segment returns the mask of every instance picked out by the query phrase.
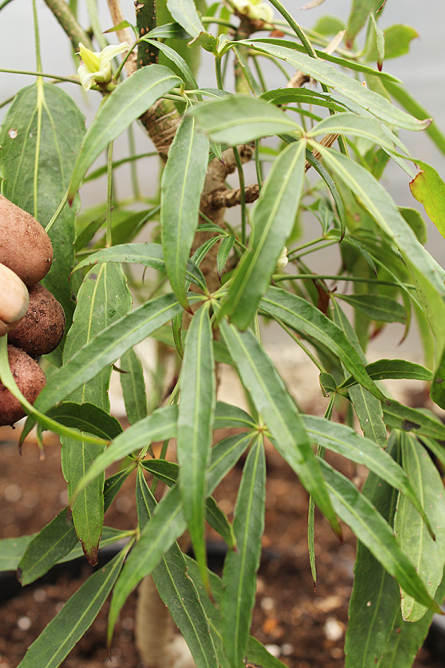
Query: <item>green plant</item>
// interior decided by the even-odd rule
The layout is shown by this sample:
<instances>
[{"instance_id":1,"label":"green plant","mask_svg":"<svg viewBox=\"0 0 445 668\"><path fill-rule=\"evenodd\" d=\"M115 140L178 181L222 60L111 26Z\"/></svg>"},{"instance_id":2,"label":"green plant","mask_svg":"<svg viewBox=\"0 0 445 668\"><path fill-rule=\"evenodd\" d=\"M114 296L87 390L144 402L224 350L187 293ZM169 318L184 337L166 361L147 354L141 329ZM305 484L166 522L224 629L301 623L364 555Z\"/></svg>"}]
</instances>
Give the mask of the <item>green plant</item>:
<instances>
[{"instance_id":1,"label":"green plant","mask_svg":"<svg viewBox=\"0 0 445 668\"><path fill-rule=\"evenodd\" d=\"M195 7L192 0L173 0L153 6L138 4L135 27L122 20L117 2L108 0L120 41L131 41L131 27L138 38L136 59L130 55L115 71L84 51L83 82L105 98L88 130L70 95L44 80L37 45L37 83L17 92L0 130L2 194L34 215L51 235L56 260L44 283L65 308L68 334L59 348L47 357L48 383L29 412L22 441L34 424L62 435L62 469L67 480L72 522L63 510L40 534L14 547L10 540L0 542L7 568L18 568L22 584L34 581L66 555L77 556L79 538L88 561L95 563L98 546L128 536L131 541L108 566L89 579L29 649L20 666L57 666L86 630L110 592L109 639L119 611L134 586L150 573L188 644L197 666L241 666L245 658L264 667L283 665L249 636L263 525L265 494L264 438L268 437L311 495L309 510L309 548L314 576L313 521L315 503L340 536L340 520L349 525L359 540L346 649L346 666L409 666L445 594L445 544L443 482L426 448L444 465L445 426L430 412L409 408L387 397L378 381L390 378L412 378L431 383L431 400L445 409L443 385L445 338L445 273L424 248L426 225L415 208L398 208L379 181L389 160L394 160L411 178L411 190L443 235L443 184L435 169L411 156L397 134L399 128L427 132L444 153L445 138L395 77L381 70L383 59L407 52L414 31L401 25L382 32L377 23L381 1L353 2L343 45L331 37L343 26L328 18L305 32L277 0L268 7L252 3ZM307 353L320 371L321 391L330 398L324 419L301 414L261 343L259 319L263 317L276 321ZM164 165L159 202L141 197L135 183L134 202L121 203L113 197L113 175L122 161L113 163L113 141L139 119L153 141ZM176 350L182 371L166 405L148 412L142 369L133 347L151 335ZM391 321L409 324L415 315L425 348L425 367L400 359L367 363L365 353L373 322L374 334ZM121 533L103 529L103 516L127 476L137 468L138 526ZM101 49L106 47L93 2L88 2L92 31L85 32L76 21L76 1L46 0L76 49L91 48L91 33ZM211 498L212 490L248 448L233 526ZM215 366L222 363L234 365L249 397L251 413L216 401ZM107 203L93 215L77 214L79 186L107 171ZM205 519L219 532L229 547L221 581L207 571L204 536ZM326 447L368 467L370 473L362 492L323 460ZM112 366L118 359L130 427L125 432L109 413L108 388ZM307 253L335 244L342 260L338 276L314 274ZM200 90L195 78L200 49L214 55L217 88ZM302 210L308 210L322 227L319 238L298 246L297 222ZM261 70L262 57L272 60L283 75L282 88L270 88ZM21 399L7 364L6 337L0 338L0 378ZM158 505L144 477L145 470L171 488ZM148 287L133 277L133 263L156 270L158 279ZM188 528L197 561L185 558L175 541ZM153 219L161 228L150 243L134 243L137 234ZM233 426L244 430L212 446L213 430ZM225 93L225 73L234 56L236 95ZM240 223L235 229L224 223L225 208L240 206ZM246 185L242 164L255 160L257 182ZM127 457L125 467L105 482L105 468ZM101 152L107 151L107 168L86 174ZM177 465L165 460L169 441L177 437ZM147 458L153 441L164 441L161 459ZM339 401L348 424L333 423L331 414ZM241 187L228 190L225 177L237 170ZM346 318L342 301L354 307L354 325ZM366 23L367 29L362 50L355 37ZM128 280L140 305L132 310ZM354 410L364 435L351 428ZM134 165L141 155L132 151L126 160ZM280 36L257 37L273 27ZM310 78L321 86L300 87ZM310 169L318 180L304 177ZM66 624L75 628L67 638Z\"/></svg>"}]
</instances>

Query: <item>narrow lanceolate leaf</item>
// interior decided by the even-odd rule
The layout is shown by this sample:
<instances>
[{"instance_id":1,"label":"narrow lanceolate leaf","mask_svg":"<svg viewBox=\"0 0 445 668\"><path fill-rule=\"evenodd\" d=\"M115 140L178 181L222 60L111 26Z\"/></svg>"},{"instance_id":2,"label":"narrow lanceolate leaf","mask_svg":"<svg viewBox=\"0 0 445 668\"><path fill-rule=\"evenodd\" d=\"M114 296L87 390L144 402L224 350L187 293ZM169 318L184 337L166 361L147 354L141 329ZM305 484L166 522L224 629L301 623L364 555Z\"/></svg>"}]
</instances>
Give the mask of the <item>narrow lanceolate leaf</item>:
<instances>
[{"instance_id":1,"label":"narrow lanceolate leaf","mask_svg":"<svg viewBox=\"0 0 445 668\"><path fill-rule=\"evenodd\" d=\"M14 538L5 538L0 540L0 572L16 570L17 566L21 559L28 545L34 537L34 535L27 536L23 536Z\"/></svg>"},{"instance_id":2,"label":"narrow lanceolate leaf","mask_svg":"<svg viewBox=\"0 0 445 668\"><path fill-rule=\"evenodd\" d=\"M209 497L206 502L206 520L209 524L224 540L227 544L228 548L232 550L236 548L236 539L233 528L223 511L219 507L213 497Z\"/></svg>"},{"instance_id":3,"label":"narrow lanceolate leaf","mask_svg":"<svg viewBox=\"0 0 445 668\"><path fill-rule=\"evenodd\" d=\"M385 401L385 397L366 373L362 359L343 331L320 311L306 300L283 290L279 288L271 287L261 301L260 306L261 311L284 322L291 327L307 336L315 339L326 346L336 355L340 358L348 371L362 385L380 400Z\"/></svg>"},{"instance_id":4,"label":"narrow lanceolate leaf","mask_svg":"<svg viewBox=\"0 0 445 668\"><path fill-rule=\"evenodd\" d=\"M258 437L247 458L234 512L233 526L238 548L236 552L232 550L227 553L223 572L223 593L221 602L222 634L225 653L232 668L240 666L245 655L255 599L256 587L256 573L259 567L261 552L261 539L264 528L265 496L265 485L266 477L264 447L262 437Z\"/></svg>"},{"instance_id":5,"label":"narrow lanceolate leaf","mask_svg":"<svg viewBox=\"0 0 445 668\"><path fill-rule=\"evenodd\" d=\"M221 315L225 314L243 331L252 320L260 300L270 284L271 276L276 270L277 262L284 245L292 230L299 204L304 178L305 150L305 142L299 141L289 145L274 162L260 195L251 212L252 233L249 248L245 253L237 267L227 298L221 309Z\"/></svg>"},{"instance_id":6,"label":"narrow lanceolate leaf","mask_svg":"<svg viewBox=\"0 0 445 668\"><path fill-rule=\"evenodd\" d=\"M343 455L355 463L362 463L372 472L403 493L407 500L409 499L412 512L416 509L418 519L423 518L424 528L432 533L431 523L424 510L419 491L413 486L411 476L407 475L398 463L384 450L377 447L373 440L359 436L356 432L345 425L341 425L319 417L306 416L302 418L308 434L318 445Z\"/></svg>"},{"instance_id":7,"label":"narrow lanceolate leaf","mask_svg":"<svg viewBox=\"0 0 445 668\"><path fill-rule=\"evenodd\" d=\"M206 579L206 551L204 537L204 521L207 480L207 470L210 459L212 440L212 432L215 404L215 376L211 326L208 308L204 305L194 316L188 331L183 365L181 370L180 387L181 392L178 416L177 455L180 468L179 483L184 511L196 557L201 569L203 579Z\"/></svg>"},{"instance_id":8,"label":"narrow lanceolate leaf","mask_svg":"<svg viewBox=\"0 0 445 668\"><path fill-rule=\"evenodd\" d=\"M360 200L361 204L367 209L381 229L393 240L400 252L414 280L422 307L435 337L438 348L442 352L445 342L445 305L444 301L445 293L445 272L418 241L413 231L401 215L392 199L384 188L367 170L357 163L351 161L338 152L319 146L325 164L334 173L342 179Z\"/></svg>"},{"instance_id":9,"label":"narrow lanceolate leaf","mask_svg":"<svg viewBox=\"0 0 445 668\"><path fill-rule=\"evenodd\" d=\"M362 429L365 436L371 439L381 447L385 449L387 440L387 434L386 427L383 420L383 411L381 402L363 386L359 384L350 388L349 394ZM342 309L340 307L337 301L334 301L334 322L341 328L359 356L362 363L366 365L366 371L370 376L366 363L366 358L361 347L355 331ZM341 357L342 368L345 370L347 366Z\"/></svg>"},{"instance_id":10,"label":"narrow lanceolate leaf","mask_svg":"<svg viewBox=\"0 0 445 668\"><path fill-rule=\"evenodd\" d=\"M307 134L308 137L314 137L328 133L335 134L344 134L363 138L373 142L390 151L395 151L395 144L399 146L402 150L407 150L395 135L388 135L382 128L381 124L374 118L367 116L361 116L348 111L330 116L316 124Z\"/></svg>"},{"instance_id":11,"label":"narrow lanceolate leaf","mask_svg":"<svg viewBox=\"0 0 445 668\"><path fill-rule=\"evenodd\" d=\"M127 597L135 586L141 581L143 577L150 574L174 542L186 529L186 523L182 508L182 501L179 488L176 484L163 498L157 507L152 518L141 533L141 538L130 555L122 575L117 584L114 592L109 615L109 628L113 628L118 615ZM212 450L212 462L209 468L208 487L208 493L211 494L218 483L231 469L244 451L252 438L251 434L238 434L237 436L226 439Z\"/></svg>"},{"instance_id":12,"label":"narrow lanceolate leaf","mask_svg":"<svg viewBox=\"0 0 445 668\"><path fill-rule=\"evenodd\" d=\"M80 431L94 434L106 440L111 440L122 432L122 428L118 420L103 409L91 403L62 402L62 403L48 411L47 415L55 419L66 426L76 428Z\"/></svg>"},{"instance_id":13,"label":"narrow lanceolate leaf","mask_svg":"<svg viewBox=\"0 0 445 668\"><path fill-rule=\"evenodd\" d=\"M163 250L161 244L148 242L146 243L133 243L123 244L102 249L86 258L76 266L75 271L80 269L86 267L107 262L126 263L135 263L164 272L166 271ZM199 286L205 288L205 280L201 272L196 265L189 261L186 267L186 276L187 280Z\"/></svg>"},{"instance_id":14,"label":"narrow lanceolate leaf","mask_svg":"<svg viewBox=\"0 0 445 668\"><path fill-rule=\"evenodd\" d=\"M69 553L74 547L78 541L73 522L68 513L68 509L64 508L57 516L34 537L28 546L26 551L19 563L17 575L19 580L23 586L28 584L34 581L43 575L58 561Z\"/></svg>"},{"instance_id":15,"label":"narrow lanceolate leaf","mask_svg":"<svg viewBox=\"0 0 445 668\"><path fill-rule=\"evenodd\" d=\"M128 312L131 307L131 298L122 269L119 265L102 265L95 274L93 269L87 275L80 289L72 326L68 334L64 349L64 363L83 346L90 344L96 335ZM104 512L103 499L104 473L88 486L72 506L73 518L76 531L88 560L94 565L97 561L97 552L102 531ZM104 446L92 445L85 442L77 442L72 439L62 438L62 470L68 485L68 500L72 501L73 492L91 464L104 450ZM77 403L89 402L94 404L104 411L109 411L108 391L111 373L111 367L103 369L95 378L81 384L69 396L71 401ZM59 396L59 401L65 397Z\"/></svg>"},{"instance_id":16,"label":"narrow lanceolate leaf","mask_svg":"<svg viewBox=\"0 0 445 668\"><path fill-rule=\"evenodd\" d=\"M81 348L67 361L63 367L55 372L35 403L37 410L45 411L67 397L71 393L96 376L104 369L114 363L122 354L168 322L182 310L174 295L170 293L148 302L124 316L103 330L88 343ZM189 298L191 302L199 300L198 296Z\"/></svg>"},{"instance_id":17,"label":"narrow lanceolate leaf","mask_svg":"<svg viewBox=\"0 0 445 668\"><path fill-rule=\"evenodd\" d=\"M438 471L424 447L413 437L407 434L401 434L401 445L403 466L434 527L436 538L435 542L428 533L424 524L403 497L399 498L394 524L397 542L413 563L430 596L434 597L438 586L442 579L445 561L445 510L444 487ZM402 615L405 621L415 622L421 619L428 609L402 590Z\"/></svg>"},{"instance_id":18,"label":"narrow lanceolate leaf","mask_svg":"<svg viewBox=\"0 0 445 668\"><path fill-rule=\"evenodd\" d=\"M166 67L155 64L148 67L144 67L138 70L130 77L122 82L113 92L99 109L85 137L72 174L69 189L69 200L72 201L77 190L80 186L87 170L109 143L115 139L134 121L150 107L164 94L168 92L174 87L181 84L181 79Z\"/></svg>"},{"instance_id":19,"label":"narrow lanceolate leaf","mask_svg":"<svg viewBox=\"0 0 445 668\"><path fill-rule=\"evenodd\" d=\"M398 322L405 323L407 316L404 306L399 303L395 300L385 295L364 294L356 295L349 295L337 294L336 298L340 299L363 313L372 320L387 322Z\"/></svg>"},{"instance_id":20,"label":"narrow lanceolate leaf","mask_svg":"<svg viewBox=\"0 0 445 668\"><path fill-rule=\"evenodd\" d=\"M285 61L289 64L323 84L327 85L338 93L365 109L380 119L398 127L404 128L416 131L422 130L428 127L430 120L420 121L402 111L393 105L385 98L362 85L359 81L344 74L328 63L320 59L316 59L292 49L258 40L246 40L240 43L245 44L261 52L265 52Z\"/></svg>"},{"instance_id":21,"label":"narrow lanceolate leaf","mask_svg":"<svg viewBox=\"0 0 445 668\"><path fill-rule=\"evenodd\" d=\"M365 24L371 12L377 12L382 5L381 0L353 0L347 26L346 41L348 48L352 48L353 42L355 37Z\"/></svg>"},{"instance_id":22,"label":"narrow lanceolate leaf","mask_svg":"<svg viewBox=\"0 0 445 668\"><path fill-rule=\"evenodd\" d=\"M420 170L415 177L410 183L410 189L412 194L415 199L424 205L426 213L435 225L443 237L445 237L445 184L436 170L428 164L417 160L416 162Z\"/></svg>"},{"instance_id":23,"label":"narrow lanceolate leaf","mask_svg":"<svg viewBox=\"0 0 445 668\"><path fill-rule=\"evenodd\" d=\"M163 557L160 563L153 572L153 579L162 599L169 609L175 622L185 639L192 653L197 668L217 668L216 654L210 633L209 624L194 583L187 575L187 563L178 545L174 544ZM136 498L139 524L141 529L148 523L156 507L156 502L144 478L143 469L139 466L136 487Z\"/></svg>"},{"instance_id":24,"label":"narrow lanceolate leaf","mask_svg":"<svg viewBox=\"0 0 445 668\"><path fill-rule=\"evenodd\" d=\"M395 621L393 630L386 646L379 668L410 668L413 664L415 657L421 648L428 633L433 617L433 612L428 610L419 622L404 622L400 611ZM445 593L445 574L437 591L435 599L440 606L444 599Z\"/></svg>"},{"instance_id":25,"label":"narrow lanceolate leaf","mask_svg":"<svg viewBox=\"0 0 445 668\"><path fill-rule=\"evenodd\" d=\"M20 664L20 668L56 668L63 660L93 622L110 592L117 578L127 551L124 549L111 561L91 576L69 600L58 614L48 625L33 644L29 648Z\"/></svg>"},{"instance_id":26,"label":"narrow lanceolate leaf","mask_svg":"<svg viewBox=\"0 0 445 668\"><path fill-rule=\"evenodd\" d=\"M400 593L396 582L376 559L364 544L359 541L354 569L354 583L349 608L349 622L345 642L345 668L374 668L378 665L393 626L400 604ZM370 472L362 490L363 494L392 527L398 493L387 482ZM387 449L393 454L397 454L396 438L392 437Z\"/></svg>"},{"instance_id":27,"label":"narrow lanceolate leaf","mask_svg":"<svg viewBox=\"0 0 445 668\"><path fill-rule=\"evenodd\" d=\"M437 418L431 414L426 414L422 411L405 406L391 399L391 406L383 405L383 412L384 420L388 427L395 429L400 429L403 431L426 436L433 439L441 440L445 440L445 428L442 422Z\"/></svg>"},{"instance_id":28,"label":"narrow lanceolate leaf","mask_svg":"<svg viewBox=\"0 0 445 668\"><path fill-rule=\"evenodd\" d=\"M0 131L0 171L4 179L2 183L2 194L14 203L31 214L45 227L57 209L67 189L77 154L85 133L85 123L83 115L69 95L59 87L44 83L41 78L37 84L21 89L15 98L2 124ZM75 209L65 205L49 234L52 242L54 254L53 264L43 283L55 296L64 308L68 329L74 309L69 278L74 263Z\"/></svg>"},{"instance_id":29,"label":"narrow lanceolate leaf","mask_svg":"<svg viewBox=\"0 0 445 668\"><path fill-rule=\"evenodd\" d=\"M200 20L193 0L167 0L167 7L173 18L177 23L193 37L195 38L202 32L206 32Z\"/></svg>"},{"instance_id":30,"label":"narrow lanceolate leaf","mask_svg":"<svg viewBox=\"0 0 445 668\"><path fill-rule=\"evenodd\" d=\"M369 376L374 380L399 379L409 379L429 382L433 379L433 375L431 371L425 367L419 364L400 359L382 359L366 365L366 370ZM350 376L338 387L347 388L355 384L354 378Z\"/></svg>"},{"instance_id":31,"label":"narrow lanceolate leaf","mask_svg":"<svg viewBox=\"0 0 445 668\"><path fill-rule=\"evenodd\" d=\"M286 133L295 133L302 134L302 128L289 116L272 104L256 98L232 96L217 100L206 102L195 107L191 113L197 120L200 129L216 142L224 143L233 146L267 136Z\"/></svg>"},{"instance_id":32,"label":"narrow lanceolate leaf","mask_svg":"<svg viewBox=\"0 0 445 668\"><path fill-rule=\"evenodd\" d=\"M163 173L161 188L161 215L162 243L166 267L172 288L181 304L188 309L185 285L186 269L199 217L200 198L207 169L209 146L208 138L196 129L196 121L193 117L185 116L176 134L169 152L169 158Z\"/></svg>"},{"instance_id":33,"label":"narrow lanceolate leaf","mask_svg":"<svg viewBox=\"0 0 445 668\"><path fill-rule=\"evenodd\" d=\"M333 469L324 461L320 460L327 487L328 487L333 506L339 517L348 525L358 538L372 553L388 572L392 576L396 578L398 583L417 600L436 612L440 611L439 607L429 595L423 583L410 560L400 548L395 539L392 529L383 517L376 511L374 507L357 489L352 482Z\"/></svg>"},{"instance_id":34,"label":"narrow lanceolate leaf","mask_svg":"<svg viewBox=\"0 0 445 668\"><path fill-rule=\"evenodd\" d=\"M298 475L303 485L313 496L315 501L335 530L340 533L339 524L330 502L317 461L311 447L311 442L295 404L285 387L273 364L260 345L251 330L242 333L224 320L221 324L221 331L226 344L235 363L244 386L250 394L258 411L263 417L276 442L276 446L280 453Z\"/></svg>"},{"instance_id":35,"label":"narrow lanceolate leaf","mask_svg":"<svg viewBox=\"0 0 445 668\"><path fill-rule=\"evenodd\" d=\"M229 235L224 237L222 241L218 250L217 259L217 272L220 279L222 275L224 268L230 253L236 240L235 235Z\"/></svg>"},{"instance_id":36,"label":"narrow lanceolate leaf","mask_svg":"<svg viewBox=\"0 0 445 668\"><path fill-rule=\"evenodd\" d=\"M176 437L177 406L168 406L159 409L149 416L141 420L120 434L106 450L96 458L94 462L79 481L74 494L78 495L84 487L104 472L106 468L115 462L120 460L131 453L138 450L154 441L160 441Z\"/></svg>"},{"instance_id":37,"label":"narrow lanceolate leaf","mask_svg":"<svg viewBox=\"0 0 445 668\"><path fill-rule=\"evenodd\" d=\"M120 374L120 379L127 416L131 425L134 424L147 416L147 400L145 383L142 365L139 358L133 349L129 349L120 359L120 369L123 373Z\"/></svg>"}]
</instances>

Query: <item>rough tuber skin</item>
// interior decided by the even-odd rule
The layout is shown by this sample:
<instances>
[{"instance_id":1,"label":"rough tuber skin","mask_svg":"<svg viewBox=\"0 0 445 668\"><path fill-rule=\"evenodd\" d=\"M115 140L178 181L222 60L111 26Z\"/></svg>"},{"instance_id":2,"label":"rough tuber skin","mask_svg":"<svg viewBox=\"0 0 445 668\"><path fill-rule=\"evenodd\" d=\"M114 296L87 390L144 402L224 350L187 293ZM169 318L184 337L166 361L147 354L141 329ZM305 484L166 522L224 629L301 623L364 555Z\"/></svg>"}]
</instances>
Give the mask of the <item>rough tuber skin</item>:
<instances>
[{"instance_id":1,"label":"rough tuber skin","mask_svg":"<svg viewBox=\"0 0 445 668\"><path fill-rule=\"evenodd\" d=\"M43 227L31 215L9 201L4 196L0 195L0 262L17 274L27 286L31 286L43 279L50 269L53 257L53 251L51 242Z\"/></svg>"},{"instance_id":2,"label":"rough tuber skin","mask_svg":"<svg viewBox=\"0 0 445 668\"><path fill-rule=\"evenodd\" d=\"M65 328L65 315L62 307L50 292L40 284L36 284L29 289L29 305L25 315L16 327L9 332L8 339L9 343L23 350L33 358L52 352L59 344L63 336Z\"/></svg>"},{"instance_id":3,"label":"rough tuber skin","mask_svg":"<svg viewBox=\"0 0 445 668\"><path fill-rule=\"evenodd\" d=\"M8 344L8 359L11 371L17 386L28 401L33 404L46 383L46 378L38 363L23 351ZM0 383L0 426L11 425L26 415L20 403L2 383Z\"/></svg>"},{"instance_id":4,"label":"rough tuber skin","mask_svg":"<svg viewBox=\"0 0 445 668\"><path fill-rule=\"evenodd\" d=\"M25 314L28 307L29 299L27 288L23 282L16 274L3 264L0 264L0 289L1 293L0 308L0 336L2 336L15 327Z\"/></svg>"}]
</instances>

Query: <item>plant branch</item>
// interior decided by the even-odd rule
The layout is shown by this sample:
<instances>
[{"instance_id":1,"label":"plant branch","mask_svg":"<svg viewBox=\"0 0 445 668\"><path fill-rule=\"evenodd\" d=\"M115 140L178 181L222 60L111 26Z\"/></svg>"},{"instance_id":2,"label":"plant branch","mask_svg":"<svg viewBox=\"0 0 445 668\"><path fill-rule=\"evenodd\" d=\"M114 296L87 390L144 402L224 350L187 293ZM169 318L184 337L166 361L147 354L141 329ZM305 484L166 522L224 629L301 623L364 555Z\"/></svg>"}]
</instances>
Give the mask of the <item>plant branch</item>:
<instances>
[{"instance_id":1,"label":"plant branch","mask_svg":"<svg viewBox=\"0 0 445 668\"><path fill-rule=\"evenodd\" d=\"M110 15L114 26L118 25L125 20L120 4L120 0L107 0ZM117 31L118 40L121 43L125 41L129 44L132 44L134 40L133 34L130 28L126 27ZM133 51L128 57L124 65L127 76L131 76L136 69L136 53Z\"/></svg>"},{"instance_id":2,"label":"plant branch","mask_svg":"<svg viewBox=\"0 0 445 668\"><path fill-rule=\"evenodd\" d=\"M238 189L226 190L220 189L209 192L203 194L201 202L201 206L206 209L214 209L229 208L241 204L242 198L242 192L239 187ZM251 203L258 199L260 191L260 184L256 183L245 187L244 191L245 197L245 203ZM336 134L328 134L319 142L322 146L331 147L338 137ZM307 160L304 167L307 173L311 166ZM313 153L315 158L320 159L320 155L316 149Z\"/></svg>"},{"instance_id":3,"label":"plant branch","mask_svg":"<svg viewBox=\"0 0 445 668\"><path fill-rule=\"evenodd\" d=\"M47 5L54 15L63 29L70 39L76 52L79 47L79 42L81 42L89 49L94 50L90 39L87 34L79 24L70 9L68 4L63 0L45 0Z\"/></svg>"}]
</instances>

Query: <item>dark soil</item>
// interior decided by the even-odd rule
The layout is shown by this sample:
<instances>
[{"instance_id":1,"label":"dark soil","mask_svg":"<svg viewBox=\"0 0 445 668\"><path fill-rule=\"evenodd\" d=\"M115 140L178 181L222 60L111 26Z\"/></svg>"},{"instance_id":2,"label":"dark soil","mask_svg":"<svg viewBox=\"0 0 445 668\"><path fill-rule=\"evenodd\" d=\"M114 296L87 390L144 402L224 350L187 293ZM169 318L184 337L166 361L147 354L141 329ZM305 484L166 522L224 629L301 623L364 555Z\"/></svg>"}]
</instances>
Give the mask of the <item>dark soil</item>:
<instances>
[{"instance_id":1,"label":"dark soil","mask_svg":"<svg viewBox=\"0 0 445 668\"><path fill-rule=\"evenodd\" d=\"M291 668L341 668L344 664L343 644L347 620L348 603L351 591L355 540L348 528L344 527L344 544L340 544L322 517L316 517L317 588L315 592L310 573L307 549L307 494L283 460L272 450L267 450L268 468L266 526L263 541L263 558L259 574L257 601L253 616L253 634ZM57 440L47 437L46 458L40 462L38 447L31 441L25 445L20 457L14 439L16 432L3 427L0 431L0 537L14 537L39 531L66 505L66 488L60 468L60 454ZM47 583L41 581L26 587L0 607L0 668L13 668L18 665L27 648L92 571L85 561L76 580L68 571L60 571L55 582ZM89 630L61 665L67 668L94 668L102 666L129 668L145 668L135 651L133 630L136 596L134 592L128 600L117 623L110 660L105 645L107 603ZM130 477L105 516L105 524L124 529L135 527L136 522L134 491L134 478ZM230 473L214 494L223 510L231 516L242 470L242 464ZM422 648L415 663L415 668L443 668L444 663ZM356 472L350 463L336 458L333 464L351 478Z\"/></svg>"}]
</instances>

